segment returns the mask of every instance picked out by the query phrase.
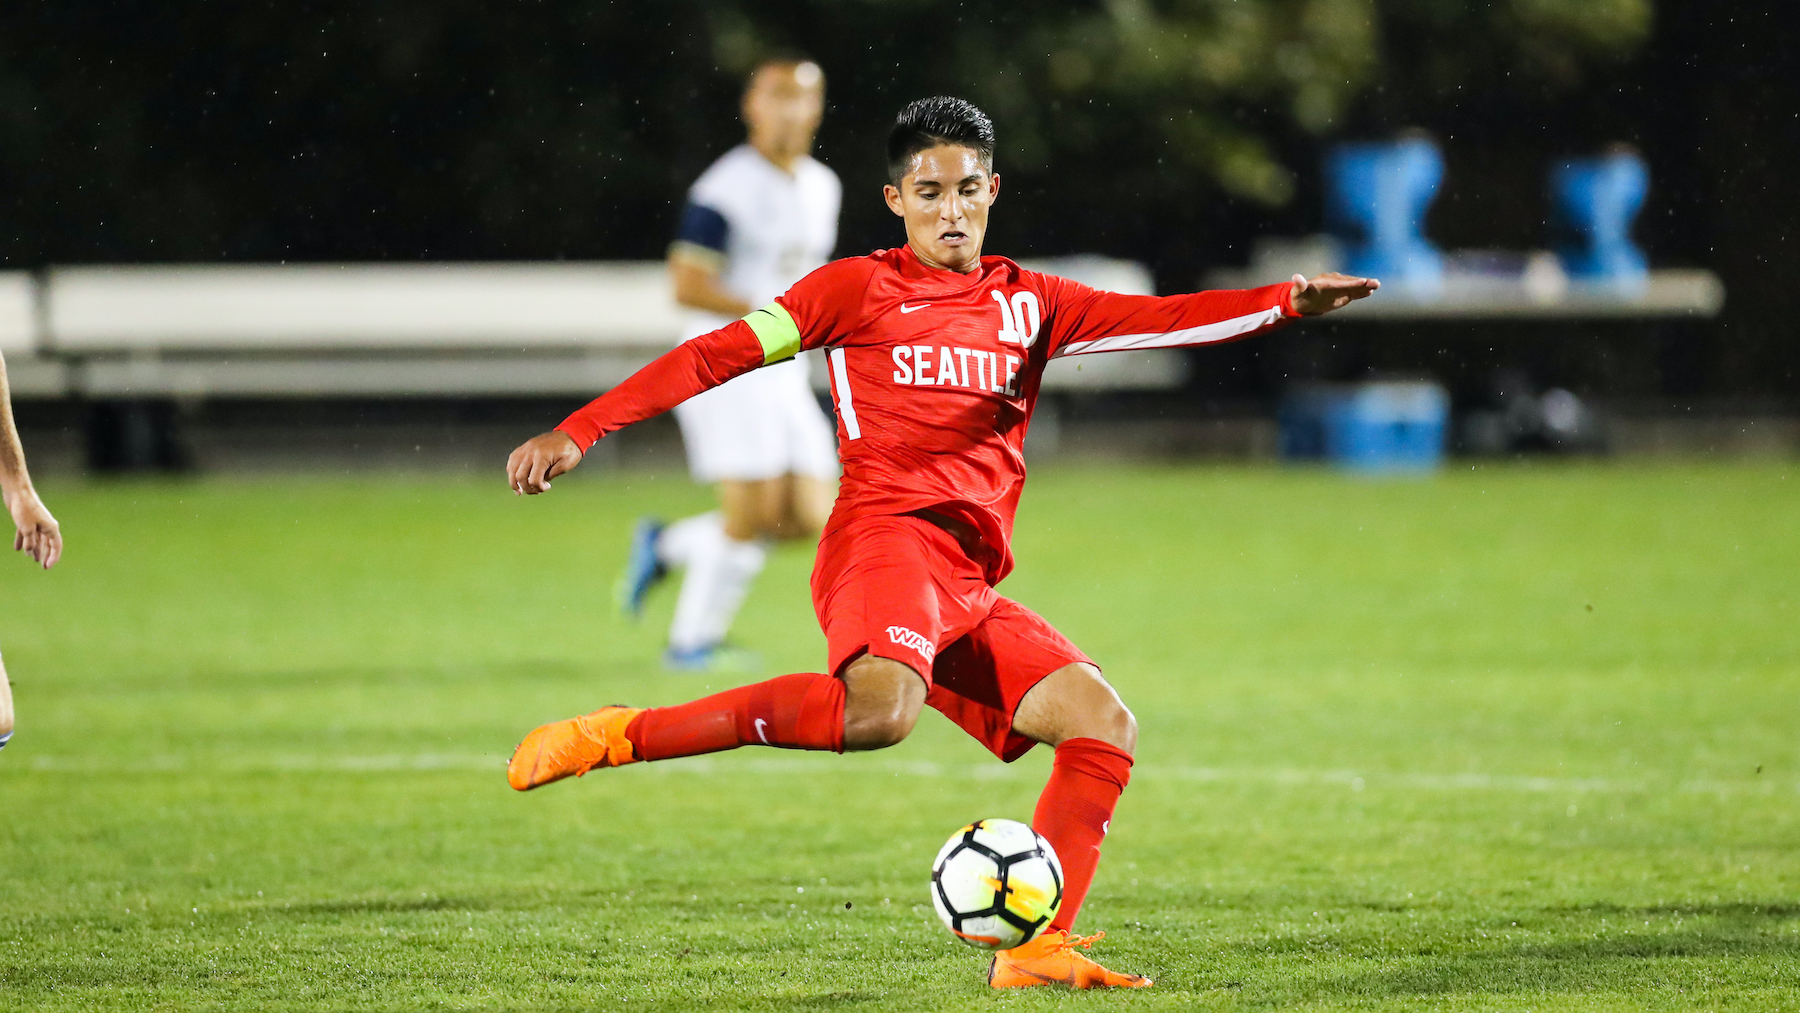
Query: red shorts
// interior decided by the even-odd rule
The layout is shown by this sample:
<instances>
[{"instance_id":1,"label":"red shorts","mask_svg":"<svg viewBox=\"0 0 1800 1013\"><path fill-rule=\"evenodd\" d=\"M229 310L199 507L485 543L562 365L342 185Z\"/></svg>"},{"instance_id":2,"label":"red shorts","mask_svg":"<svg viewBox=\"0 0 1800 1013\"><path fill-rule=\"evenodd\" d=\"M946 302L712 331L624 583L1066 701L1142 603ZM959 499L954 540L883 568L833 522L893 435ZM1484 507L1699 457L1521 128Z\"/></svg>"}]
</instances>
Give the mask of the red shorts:
<instances>
[{"instance_id":1,"label":"red shorts","mask_svg":"<svg viewBox=\"0 0 1800 1013\"><path fill-rule=\"evenodd\" d=\"M1093 662L1035 612L998 594L948 531L913 516L877 516L855 520L822 540L811 583L815 610L828 641L830 672L841 675L844 666L864 653L899 661L918 671L928 684L927 702L1008 763L1026 753L1035 743L1012 730L1014 712L1025 694L1047 675L1069 664Z\"/></svg>"}]
</instances>

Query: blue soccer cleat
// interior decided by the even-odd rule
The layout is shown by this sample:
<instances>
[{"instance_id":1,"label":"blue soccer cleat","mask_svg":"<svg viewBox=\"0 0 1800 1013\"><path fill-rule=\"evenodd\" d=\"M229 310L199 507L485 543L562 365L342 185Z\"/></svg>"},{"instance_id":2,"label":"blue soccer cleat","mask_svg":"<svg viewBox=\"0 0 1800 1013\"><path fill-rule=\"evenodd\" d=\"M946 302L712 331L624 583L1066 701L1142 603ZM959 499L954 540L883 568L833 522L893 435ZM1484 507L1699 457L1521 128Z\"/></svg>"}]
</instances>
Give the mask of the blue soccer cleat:
<instances>
[{"instance_id":1,"label":"blue soccer cleat","mask_svg":"<svg viewBox=\"0 0 1800 1013\"><path fill-rule=\"evenodd\" d=\"M626 564L615 586L615 600L622 614L633 621L641 619L645 600L649 591L667 576L668 570L657 554L656 545L665 525L653 516L640 519L633 533Z\"/></svg>"}]
</instances>

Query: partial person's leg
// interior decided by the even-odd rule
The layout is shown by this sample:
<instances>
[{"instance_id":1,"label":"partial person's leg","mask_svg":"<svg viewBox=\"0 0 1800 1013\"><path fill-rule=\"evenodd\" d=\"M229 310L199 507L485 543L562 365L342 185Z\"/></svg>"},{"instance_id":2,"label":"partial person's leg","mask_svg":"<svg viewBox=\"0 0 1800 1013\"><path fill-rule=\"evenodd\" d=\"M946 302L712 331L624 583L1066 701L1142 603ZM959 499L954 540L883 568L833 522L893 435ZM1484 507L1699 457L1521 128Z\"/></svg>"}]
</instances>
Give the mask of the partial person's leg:
<instances>
[{"instance_id":1,"label":"partial person's leg","mask_svg":"<svg viewBox=\"0 0 1800 1013\"><path fill-rule=\"evenodd\" d=\"M509 783L518 790L527 790L598 767L703 754L752 745L837 752L883 748L903 740L913 728L926 696L925 682L915 670L897 661L865 655L846 666L843 678L814 673L792 674L720 693L681 705L653 708L606 707L587 715L541 726L523 739L508 766Z\"/></svg>"},{"instance_id":2,"label":"partial person's leg","mask_svg":"<svg viewBox=\"0 0 1800 1013\"><path fill-rule=\"evenodd\" d=\"M723 519L720 511L715 510L678 520L665 526L657 538L655 548L658 560L671 569L688 567L697 556L711 550L711 544L723 538Z\"/></svg>"},{"instance_id":3,"label":"partial person's leg","mask_svg":"<svg viewBox=\"0 0 1800 1013\"><path fill-rule=\"evenodd\" d=\"M912 730L925 699L925 684L918 674L900 662L866 655L847 665L842 679L820 674L789 675L721 693L686 704L645 710L633 720L626 733L640 759L655 760L727 750L746 745L837 751L859 751L883 748L903 740Z\"/></svg>"},{"instance_id":4,"label":"partial person's leg","mask_svg":"<svg viewBox=\"0 0 1800 1013\"><path fill-rule=\"evenodd\" d=\"M810 538L822 529L834 502L837 462L835 432L808 385L806 363L797 361L756 371L691 399L677 410L696 481L717 481L720 506L718 533L694 540L695 551L681 553L679 525L670 527L665 565L686 567L670 638L671 656L676 663L712 650L724 639L767 556L767 540Z\"/></svg>"},{"instance_id":5,"label":"partial person's leg","mask_svg":"<svg viewBox=\"0 0 1800 1013\"><path fill-rule=\"evenodd\" d=\"M734 541L747 542L771 536L780 523L786 510L786 499L790 475L783 475L768 479L748 480L724 480L717 484L725 534Z\"/></svg>"},{"instance_id":6,"label":"partial person's leg","mask_svg":"<svg viewBox=\"0 0 1800 1013\"><path fill-rule=\"evenodd\" d=\"M1137 735L1135 719L1097 669L1089 664L1072 664L1049 675L1026 694L1015 713L1013 728L1021 735L1056 747L1052 773L1034 812L1033 827L1051 843L1062 862L1065 881L1064 901L1050 928L1071 931L1098 865L1101 847L1117 802L1129 781Z\"/></svg>"},{"instance_id":7,"label":"partial person's leg","mask_svg":"<svg viewBox=\"0 0 1800 1013\"><path fill-rule=\"evenodd\" d=\"M666 566L686 568L669 637L671 651L686 652L710 648L724 640L757 575L766 563L768 539L788 539L814 536L824 526L836 488L815 477L790 474L771 479L752 480L728 479L718 483L721 511L671 524L659 539L659 553Z\"/></svg>"},{"instance_id":8,"label":"partial person's leg","mask_svg":"<svg viewBox=\"0 0 1800 1013\"><path fill-rule=\"evenodd\" d=\"M1057 913L1041 934L1022 946L997 954L989 970L988 983L997 989L1057 985L1079 989L1150 986L1149 978L1110 970L1075 951L1097 942L1100 934L1083 939L1071 932L1097 867L1100 848L1119 796L1129 779L1136 736L1135 719L1084 654L1043 619L1017 603L1001 599L970 634L937 655L929 703L1004 760L1016 759L1040 741L1056 748L1052 772L1036 808L1032 825L1057 851L1063 870L1063 899Z\"/></svg>"},{"instance_id":9,"label":"partial person's leg","mask_svg":"<svg viewBox=\"0 0 1800 1013\"><path fill-rule=\"evenodd\" d=\"M779 481L779 502L760 532L767 537L782 540L798 540L815 537L828 520L836 495L836 479L826 479L811 475L795 473L783 476Z\"/></svg>"},{"instance_id":10,"label":"partial person's leg","mask_svg":"<svg viewBox=\"0 0 1800 1013\"><path fill-rule=\"evenodd\" d=\"M847 751L867 751L885 748L903 741L914 728L927 694L926 683L917 671L898 661L867 654L846 666L844 677L847 689L843 745Z\"/></svg>"},{"instance_id":11,"label":"partial person's leg","mask_svg":"<svg viewBox=\"0 0 1800 1013\"><path fill-rule=\"evenodd\" d=\"M729 538L744 541L759 539L793 540L816 537L825 525L835 501L837 480L798 473L788 473L772 479L721 482L720 490L725 532Z\"/></svg>"},{"instance_id":12,"label":"partial person's leg","mask_svg":"<svg viewBox=\"0 0 1800 1013\"><path fill-rule=\"evenodd\" d=\"M874 518L846 528L821 545L813 582L814 604L827 638L829 672L842 674L795 674L720 693L680 706L645 709L613 707L536 728L521 742L508 766L509 783L522 791L599 767L718 751L754 744L817 750L866 750L890 746L908 736L925 701L937 644L951 642L975 623L944 599L935 571L953 540L925 522L910 518ZM882 656L905 652L906 662ZM945 631L945 608L953 613Z\"/></svg>"},{"instance_id":13,"label":"partial person's leg","mask_svg":"<svg viewBox=\"0 0 1800 1013\"><path fill-rule=\"evenodd\" d=\"M0 660L0 748L4 748L13 731L14 725L14 713L12 695L3 660Z\"/></svg>"},{"instance_id":14,"label":"partial person's leg","mask_svg":"<svg viewBox=\"0 0 1800 1013\"><path fill-rule=\"evenodd\" d=\"M1133 717L1093 666L1078 662L1059 669L1036 684L1015 709L1014 732L1056 746L1053 770L1034 814L1033 825L1056 849L1064 872L1064 898L1056 915L1041 935L1019 947L996 954L988 973L989 984L997 989L1059 985L1078 989L1152 986L1150 978L1111 970L1077 951L1091 948L1105 933L1077 938L1071 930L1098 864L1100 846L1109 828L1115 804L1129 779L1136 733Z\"/></svg>"},{"instance_id":15,"label":"partial person's leg","mask_svg":"<svg viewBox=\"0 0 1800 1013\"><path fill-rule=\"evenodd\" d=\"M671 524L659 540L659 552L666 564L686 568L669 635L670 651L679 653L707 650L722 642L751 585L766 561L767 549L755 533L760 517L761 502L769 497L779 480L726 480L719 483L721 510Z\"/></svg>"},{"instance_id":16,"label":"partial person's leg","mask_svg":"<svg viewBox=\"0 0 1800 1013\"><path fill-rule=\"evenodd\" d=\"M748 375L693 397L676 409L694 481L717 485L721 509L670 524L657 539L657 555L665 568L685 570L669 635L670 659L701 662L723 640L750 585L766 560L766 549L757 538L754 505L769 494L756 489L784 471L778 451L779 428L768 417L769 381Z\"/></svg>"},{"instance_id":17,"label":"partial person's leg","mask_svg":"<svg viewBox=\"0 0 1800 1013\"><path fill-rule=\"evenodd\" d=\"M1052 773L1035 810L1033 827L1054 846L1064 870L1064 899L1050 928L1066 930L1073 926L1098 864L1100 849L1118 799L1129 780L1136 740L1136 720L1094 665L1044 619L1015 602L1002 600L968 636L947 647L935 660L930 704L1005 760L1021 756L1037 742L1056 748Z\"/></svg>"}]
</instances>

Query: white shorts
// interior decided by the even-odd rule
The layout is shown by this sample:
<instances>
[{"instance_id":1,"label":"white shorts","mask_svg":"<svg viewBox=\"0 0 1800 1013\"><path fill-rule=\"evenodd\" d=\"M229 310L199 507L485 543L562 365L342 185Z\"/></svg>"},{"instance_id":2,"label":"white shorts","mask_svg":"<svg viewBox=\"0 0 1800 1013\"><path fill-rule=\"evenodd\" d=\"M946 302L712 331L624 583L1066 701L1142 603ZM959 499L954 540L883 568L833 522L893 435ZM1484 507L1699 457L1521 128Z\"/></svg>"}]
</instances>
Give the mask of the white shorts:
<instances>
[{"instance_id":1,"label":"white shorts","mask_svg":"<svg viewBox=\"0 0 1800 1013\"><path fill-rule=\"evenodd\" d=\"M696 483L709 484L724 480L765 480L791 473L827 479L837 476L838 463L835 424L824 414L810 387L808 365L803 357L757 369L695 396L674 408L683 436L691 472Z\"/></svg>"}]
</instances>

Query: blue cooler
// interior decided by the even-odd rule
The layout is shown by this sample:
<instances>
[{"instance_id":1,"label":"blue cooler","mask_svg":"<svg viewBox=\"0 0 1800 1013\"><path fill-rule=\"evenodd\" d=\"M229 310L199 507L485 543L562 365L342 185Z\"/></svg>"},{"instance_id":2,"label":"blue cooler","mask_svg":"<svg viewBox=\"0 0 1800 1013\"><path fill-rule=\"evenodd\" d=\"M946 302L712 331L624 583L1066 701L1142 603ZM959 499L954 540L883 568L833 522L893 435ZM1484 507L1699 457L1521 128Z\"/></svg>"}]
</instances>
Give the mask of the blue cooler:
<instances>
[{"instance_id":1,"label":"blue cooler","mask_svg":"<svg viewBox=\"0 0 1800 1013\"><path fill-rule=\"evenodd\" d=\"M1432 382L1374 382L1359 384L1302 384L1285 394L1278 413L1281 457L1291 460L1326 459L1344 468L1366 473L1416 472L1433 470L1442 460L1446 439L1450 400L1442 387Z\"/></svg>"},{"instance_id":2,"label":"blue cooler","mask_svg":"<svg viewBox=\"0 0 1800 1013\"><path fill-rule=\"evenodd\" d=\"M1450 400L1441 385L1425 382L1371 382L1350 387L1324 408L1323 419L1324 455L1335 464L1358 472L1377 473L1430 471L1439 466L1444 456Z\"/></svg>"}]
</instances>

